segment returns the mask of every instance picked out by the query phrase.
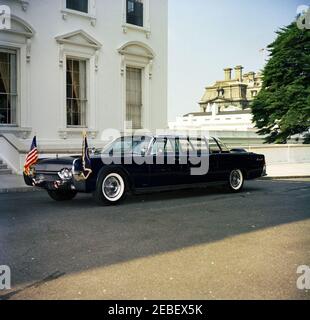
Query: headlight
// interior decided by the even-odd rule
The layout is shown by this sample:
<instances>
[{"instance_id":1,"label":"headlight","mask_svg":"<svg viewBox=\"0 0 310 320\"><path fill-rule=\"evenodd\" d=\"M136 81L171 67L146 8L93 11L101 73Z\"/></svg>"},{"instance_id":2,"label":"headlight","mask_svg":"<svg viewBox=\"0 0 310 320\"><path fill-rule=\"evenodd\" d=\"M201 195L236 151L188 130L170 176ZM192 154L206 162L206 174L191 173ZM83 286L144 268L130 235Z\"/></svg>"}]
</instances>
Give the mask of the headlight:
<instances>
[{"instance_id":1,"label":"headlight","mask_svg":"<svg viewBox=\"0 0 310 320\"><path fill-rule=\"evenodd\" d=\"M63 180L71 180L72 178L72 171L69 169L62 169L58 174L59 177Z\"/></svg>"}]
</instances>

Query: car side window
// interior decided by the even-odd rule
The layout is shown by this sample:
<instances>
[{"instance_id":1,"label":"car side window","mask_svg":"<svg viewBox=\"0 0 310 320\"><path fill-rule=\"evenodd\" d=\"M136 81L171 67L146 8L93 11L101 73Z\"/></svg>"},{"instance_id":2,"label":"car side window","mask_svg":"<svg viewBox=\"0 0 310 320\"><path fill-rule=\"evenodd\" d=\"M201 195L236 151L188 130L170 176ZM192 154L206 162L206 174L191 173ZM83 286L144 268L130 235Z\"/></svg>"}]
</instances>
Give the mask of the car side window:
<instances>
[{"instance_id":1,"label":"car side window","mask_svg":"<svg viewBox=\"0 0 310 320\"><path fill-rule=\"evenodd\" d=\"M130 153L139 155L143 153L143 152L147 150L150 143L150 138L142 137L127 137L123 138L120 138L114 141L110 147L103 152L111 154L109 155L126 154L130 154Z\"/></svg>"},{"instance_id":2,"label":"car side window","mask_svg":"<svg viewBox=\"0 0 310 320\"><path fill-rule=\"evenodd\" d=\"M221 153L221 151L218 145L214 139L208 139L209 150L210 154L217 154Z\"/></svg>"},{"instance_id":3,"label":"car side window","mask_svg":"<svg viewBox=\"0 0 310 320\"><path fill-rule=\"evenodd\" d=\"M128 139L119 139L119 140L115 142L112 149L110 150L115 154L120 154L126 152L128 152L132 150L132 141Z\"/></svg>"},{"instance_id":4,"label":"car side window","mask_svg":"<svg viewBox=\"0 0 310 320\"><path fill-rule=\"evenodd\" d=\"M222 152L227 153L229 153L230 150L229 149L221 140L217 139L217 141L221 148Z\"/></svg>"},{"instance_id":5,"label":"car side window","mask_svg":"<svg viewBox=\"0 0 310 320\"><path fill-rule=\"evenodd\" d=\"M132 147L132 153L135 154L140 155L146 152L148 149L150 141L147 139L143 139L139 140L133 140Z\"/></svg>"},{"instance_id":6,"label":"car side window","mask_svg":"<svg viewBox=\"0 0 310 320\"><path fill-rule=\"evenodd\" d=\"M152 155L159 155L175 153L175 146L170 139L156 139L152 147Z\"/></svg>"},{"instance_id":7,"label":"car side window","mask_svg":"<svg viewBox=\"0 0 310 320\"><path fill-rule=\"evenodd\" d=\"M193 147L199 154L208 153L208 148L207 144L205 140L200 138L190 138L190 142Z\"/></svg>"},{"instance_id":8,"label":"car side window","mask_svg":"<svg viewBox=\"0 0 310 320\"><path fill-rule=\"evenodd\" d=\"M189 141L190 140L184 139L179 139L179 146L180 152L186 154L192 152L194 152L195 151L192 145Z\"/></svg>"}]
</instances>

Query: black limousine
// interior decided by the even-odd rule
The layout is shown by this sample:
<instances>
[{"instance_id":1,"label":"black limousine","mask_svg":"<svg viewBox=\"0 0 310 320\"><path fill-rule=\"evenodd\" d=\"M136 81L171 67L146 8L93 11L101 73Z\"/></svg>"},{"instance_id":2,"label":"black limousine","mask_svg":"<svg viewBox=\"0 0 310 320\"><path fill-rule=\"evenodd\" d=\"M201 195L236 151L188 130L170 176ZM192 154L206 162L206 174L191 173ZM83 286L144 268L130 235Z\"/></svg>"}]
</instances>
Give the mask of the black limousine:
<instances>
[{"instance_id":1,"label":"black limousine","mask_svg":"<svg viewBox=\"0 0 310 320\"><path fill-rule=\"evenodd\" d=\"M123 200L129 192L137 193L160 190L170 190L200 186L216 183L223 183L233 192L238 192L242 190L245 180L255 179L266 175L266 165L264 155L249 153L242 149L235 149L229 150L219 139L181 136L124 136L115 140L102 150L91 149L88 160L90 165L89 174L85 178L85 157L76 156L53 159L41 159L32 167L28 176L24 176L26 184L46 189L51 198L57 201L71 200L79 193L93 193L95 199L101 204L116 204Z\"/></svg>"}]
</instances>

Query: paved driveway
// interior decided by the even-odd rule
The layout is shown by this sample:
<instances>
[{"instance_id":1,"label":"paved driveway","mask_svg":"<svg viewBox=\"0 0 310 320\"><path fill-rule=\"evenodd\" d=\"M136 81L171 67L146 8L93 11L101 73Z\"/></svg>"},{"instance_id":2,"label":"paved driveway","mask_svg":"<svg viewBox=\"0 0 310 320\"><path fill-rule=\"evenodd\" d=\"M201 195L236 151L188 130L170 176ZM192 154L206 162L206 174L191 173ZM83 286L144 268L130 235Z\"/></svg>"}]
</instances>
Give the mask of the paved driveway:
<instances>
[{"instance_id":1,"label":"paved driveway","mask_svg":"<svg viewBox=\"0 0 310 320\"><path fill-rule=\"evenodd\" d=\"M120 207L98 207L89 195L80 195L73 202L61 203L52 202L45 193L23 193L0 195L0 265L9 265L12 272L12 291L0 291L0 298L11 299L83 299L266 299L310 299L310 293L296 289L297 276L296 271L299 265L310 265L310 181L258 181L248 182L243 193L231 194L219 188L180 191L131 197Z\"/></svg>"}]
</instances>

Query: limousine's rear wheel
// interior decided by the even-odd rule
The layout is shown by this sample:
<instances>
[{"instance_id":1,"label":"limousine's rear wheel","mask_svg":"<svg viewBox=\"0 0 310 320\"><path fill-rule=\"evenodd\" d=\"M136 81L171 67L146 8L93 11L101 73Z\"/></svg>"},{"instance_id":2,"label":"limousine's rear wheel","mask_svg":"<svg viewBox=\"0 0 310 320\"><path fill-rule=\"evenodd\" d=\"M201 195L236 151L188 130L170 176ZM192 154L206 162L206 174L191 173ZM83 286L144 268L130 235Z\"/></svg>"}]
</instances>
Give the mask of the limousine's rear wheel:
<instances>
[{"instance_id":1,"label":"limousine's rear wheel","mask_svg":"<svg viewBox=\"0 0 310 320\"><path fill-rule=\"evenodd\" d=\"M74 199L77 194L77 192L72 190L68 191L58 190L47 190L48 195L54 200L57 201L68 201Z\"/></svg>"},{"instance_id":2,"label":"limousine's rear wheel","mask_svg":"<svg viewBox=\"0 0 310 320\"><path fill-rule=\"evenodd\" d=\"M231 171L229 178L229 187L232 192L238 192L242 190L244 182L244 176L241 170L239 169L235 169Z\"/></svg>"},{"instance_id":3,"label":"limousine's rear wheel","mask_svg":"<svg viewBox=\"0 0 310 320\"><path fill-rule=\"evenodd\" d=\"M127 191L127 181L126 177L122 172L117 170L113 172L109 172L102 174L98 182L96 190L94 194L95 199L98 203L110 205L115 205L119 203L125 199Z\"/></svg>"}]
</instances>

